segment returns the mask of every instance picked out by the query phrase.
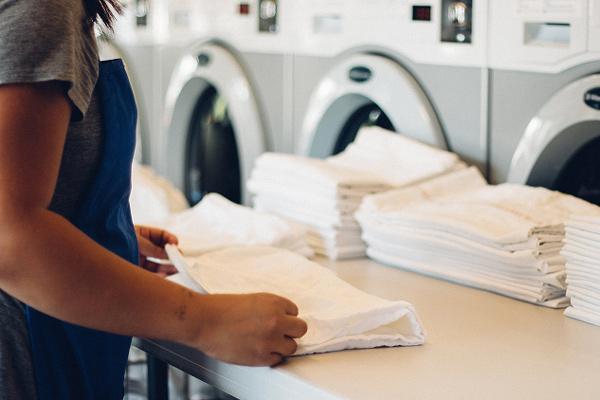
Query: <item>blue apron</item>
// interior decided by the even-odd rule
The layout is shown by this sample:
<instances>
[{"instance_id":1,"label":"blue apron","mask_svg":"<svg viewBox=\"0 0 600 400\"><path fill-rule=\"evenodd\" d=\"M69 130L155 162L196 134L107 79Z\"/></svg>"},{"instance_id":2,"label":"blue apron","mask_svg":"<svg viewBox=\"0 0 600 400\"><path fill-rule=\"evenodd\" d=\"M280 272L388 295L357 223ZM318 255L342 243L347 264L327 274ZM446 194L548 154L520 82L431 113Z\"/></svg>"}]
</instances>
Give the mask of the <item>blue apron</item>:
<instances>
[{"instance_id":1,"label":"blue apron","mask_svg":"<svg viewBox=\"0 0 600 400\"><path fill-rule=\"evenodd\" d=\"M137 116L133 94L123 64L120 60L101 62L97 87L103 115L103 148L98 170L81 206L72 222L82 231L95 241L107 249L134 264L138 263L138 248L129 205L129 196L131 188L131 166L135 144L135 127ZM30 307L26 307L26 311L33 358L38 398L44 400L122 399L124 394L124 377L131 338L97 331L73 325L48 316Z\"/></svg>"}]
</instances>

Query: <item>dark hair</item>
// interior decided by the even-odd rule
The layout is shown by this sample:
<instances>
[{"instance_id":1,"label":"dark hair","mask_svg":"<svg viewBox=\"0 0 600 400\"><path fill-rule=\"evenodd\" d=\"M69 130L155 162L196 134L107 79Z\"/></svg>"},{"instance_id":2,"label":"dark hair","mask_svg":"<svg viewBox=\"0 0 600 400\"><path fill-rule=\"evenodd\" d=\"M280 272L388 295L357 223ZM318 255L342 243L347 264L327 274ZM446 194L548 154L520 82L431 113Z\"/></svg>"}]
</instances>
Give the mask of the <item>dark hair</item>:
<instances>
[{"instance_id":1,"label":"dark hair","mask_svg":"<svg viewBox=\"0 0 600 400\"><path fill-rule=\"evenodd\" d=\"M87 13L88 21L92 24L98 22L102 22L107 28L111 29L115 16L122 11L122 6L120 0L83 0L86 13Z\"/></svg>"}]
</instances>

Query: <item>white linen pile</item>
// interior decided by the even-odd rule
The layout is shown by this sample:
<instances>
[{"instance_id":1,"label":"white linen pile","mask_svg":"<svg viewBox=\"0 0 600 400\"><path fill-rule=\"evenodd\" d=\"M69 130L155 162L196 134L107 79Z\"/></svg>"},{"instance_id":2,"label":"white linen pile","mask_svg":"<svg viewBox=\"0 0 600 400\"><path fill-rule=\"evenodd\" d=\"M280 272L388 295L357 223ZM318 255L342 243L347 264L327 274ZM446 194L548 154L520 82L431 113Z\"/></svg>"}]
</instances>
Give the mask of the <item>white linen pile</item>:
<instances>
[{"instance_id":1,"label":"white linen pile","mask_svg":"<svg viewBox=\"0 0 600 400\"><path fill-rule=\"evenodd\" d=\"M565 310L565 315L577 319L600 326L600 216L575 216L567 221L565 243L561 254L566 258L567 284L567 294L571 300L571 306Z\"/></svg>"},{"instance_id":2,"label":"white linen pile","mask_svg":"<svg viewBox=\"0 0 600 400\"><path fill-rule=\"evenodd\" d=\"M424 343L425 333L414 308L409 302L385 300L363 292L341 280L331 271L294 253L285 250L267 247L249 247L231 248L191 258L182 256L174 246L168 246L167 251L171 260L180 271L184 271L184 279L179 281L187 286L205 293L216 294L272 293L289 299L299 307L299 317L307 321L308 329L306 335L298 340L297 355L338 351L348 349L420 345Z\"/></svg>"},{"instance_id":3,"label":"white linen pile","mask_svg":"<svg viewBox=\"0 0 600 400\"><path fill-rule=\"evenodd\" d=\"M404 187L440 176L450 172L466 168L466 166L456 154L427 145L405 136L377 127L365 127L360 130L354 142L349 145L342 153L328 158L327 161L339 166L369 172L392 188L399 188Z\"/></svg>"},{"instance_id":4,"label":"white linen pile","mask_svg":"<svg viewBox=\"0 0 600 400\"><path fill-rule=\"evenodd\" d=\"M365 246L360 237L360 228L353 215L365 195L386 190L390 188L371 174L334 165L323 160L285 154L267 153L260 156L257 160L248 185L249 190L255 195L254 204L257 210L273 213L303 224L308 230L308 241L318 254L325 255L333 259L341 259L365 256Z\"/></svg>"},{"instance_id":5,"label":"white linen pile","mask_svg":"<svg viewBox=\"0 0 600 400\"><path fill-rule=\"evenodd\" d=\"M238 205L215 193L205 195L200 203L190 209L172 215L158 225L178 236L179 240L179 246L186 255L196 255L231 246L254 246L258 245L278 247L287 249L309 257L315 254L306 242L306 230L299 225L277 216L257 211L250 208Z\"/></svg>"},{"instance_id":6,"label":"white linen pile","mask_svg":"<svg viewBox=\"0 0 600 400\"><path fill-rule=\"evenodd\" d=\"M150 167L144 166L134 163L132 167L132 188L130 198L130 203L133 220L136 224L143 225L154 225L163 221L172 214L189 208L189 204L181 191L180 191L169 182L155 173Z\"/></svg>"},{"instance_id":7,"label":"white linen pile","mask_svg":"<svg viewBox=\"0 0 600 400\"><path fill-rule=\"evenodd\" d=\"M356 216L364 231L363 237L367 243L369 257L386 264L498 293L529 302L557 308L566 306L569 300L565 295L565 260L560 255L564 233L564 223L571 215L586 214L599 215L598 207L574 197L545 189L509 184L489 187L475 169L468 169L404 190L399 190L366 198Z\"/></svg>"},{"instance_id":8,"label":"white linen pile","mask_svg":"<svg viewBox=\"0 0 600 400\"><path fill-rule=\"evenodd\" d=\"M431 147L389 131L372 127L361 129L355 142L339 155L323 160L291 155L268 153L258 158L248 184L249 191L255 195L254 204L257 209L277 214L303 224L309 228L308 241L317 253L333 259L345 259L365 256L366 247L361 238L360 227L353 216L364 196L398 187L411 185L466 167L455 154Z\"/></svg>"},{"instance_id":9,"label":"white linen pile","mask_svg":"<svg viewBox=\"0 0 600 400\"><path fill-rule=\"evenodd\" d=\"M136 224L155 226L170 231L179 237L180 248L188 255L196 255L230 246L259 245L285 248L308 257L314 256L314 252L307 242L305 228L288 220L238 205L215 193L207 194L198 205L190 208L183 194L169 182L156 174L151 168L134 164L132 174L132 190L130 201L133 219Z\"/></svg>"}]
</instances>

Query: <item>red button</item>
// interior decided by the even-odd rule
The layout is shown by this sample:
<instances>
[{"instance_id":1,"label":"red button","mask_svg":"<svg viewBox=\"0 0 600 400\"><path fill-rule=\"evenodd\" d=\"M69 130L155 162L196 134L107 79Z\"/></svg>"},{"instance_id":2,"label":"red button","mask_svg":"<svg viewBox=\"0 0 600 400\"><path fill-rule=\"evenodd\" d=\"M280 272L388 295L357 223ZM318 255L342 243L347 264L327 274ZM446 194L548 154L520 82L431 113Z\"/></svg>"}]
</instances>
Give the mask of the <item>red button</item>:
<instances>
[{"instance_id":1,"label":"red button","mask_svg":"<svg viewBox=\"0 0 600 400\"><path fill-rule=\"evenodd\" d=\"M239 6L239 14L242 15L249 15L250 11L250 5L247 3L240 3Z\"/></svg>"}]
</instances>

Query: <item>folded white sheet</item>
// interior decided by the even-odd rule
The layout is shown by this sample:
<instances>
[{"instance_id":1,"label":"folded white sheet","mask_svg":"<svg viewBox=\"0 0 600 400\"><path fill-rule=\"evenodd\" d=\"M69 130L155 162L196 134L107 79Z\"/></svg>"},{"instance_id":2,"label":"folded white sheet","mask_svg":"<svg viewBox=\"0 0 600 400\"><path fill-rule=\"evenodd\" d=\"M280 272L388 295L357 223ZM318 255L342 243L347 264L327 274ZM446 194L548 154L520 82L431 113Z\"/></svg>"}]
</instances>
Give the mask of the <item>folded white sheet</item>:
<instances>
[{"instance_id":1,"label":"folded white sheet","mask_svg":"<svg viewBox=\"0 0 600 400\"><path fill-rule=\"evenodd\" d=\"M560 254L566 258L567 285L568 284L567 294L571 299L572 306L564 312L567 316L600 326L600 251L599 247L600 239L600 217L593 215L581 215L570 218L566 225L565 244Z\"/></svg>"},{"instance_id":2,"label":"folded white sheet","mask_svg":"<svg viewBox=\"0 0 600 400\"><path fill-rule=\"evenodd\" d=\"M367 171L335 165L324 160L311 158L288 154L274 153L264 153L256 160L254 169L248 185L251 191L253 186L259 182L269 183L293 187L300 184L304 187L312 189L324 195L342 195L346 193L360 192L365 193L384 190L388 187L378 177Z\"/></svg>"},{"instance_id":3,"label":"folded white sheet","mask_svg":"<svg viewBox=\"0 0 600 400\"><path fill-rule=\"evenodd\" d=\"M293 201L286 202L283 198L271 197L261 195L255 196L254 203L256 209L262 211L276 214L301 223L321 229L351 227L358 228L358 224L355 219L352 213L347 213L320 211L314 208L308 203L304 206L297 204Z\"/></svg>"},{"instance_id":4,"label":"folded white sheet","mask_svg":"<svg viewBox=\"0 0 600 400\"><path fill-rule=\"evenodd\" d=\"M160 225L177 235L180 242L180 247L187 255L195 255L230 246L251 245L265 245L285 248L310 257L313 253L306 241L306 230L299 225L278 217L235 204L220 195L214 193L206 195L200 203L191 209L173 215Z\"/></svg>"},{"instance_id":5,"label":"folded white sheet","mask_svg":"<svg viewBox=\"0 0 600 400\"><path fill-rule=\"evenodd\" d=\"M156 174L148 167L134 163L132 167L132 188L130 198L130 203L133 219L136 224L145 225L153 225L162 222L173 213L179 212L187 209L189 205L182 192L177 189L170 183Z\"/></svg>"},{"instance_id":6,"label":"folded white sheet","mask_svg":"<svg viewBox=\"0 0 600 400\"><path fill-rule=\"evenodd\" d=\"M595 325L600 326L600 313L589 312L573 307L569 307L565 310L564 314L569 317L575 319Z\"/></svg>"},{"instance_id":7,"label":"folded white sheet","mask_svg":"<svg viewBox=\"0 0 600 400\"><path fill-rule=\"evenodd\" d=\"M308 323L308 333L298 341L297 355L327 352L359 348L371 348L385 346L410 346L424 344L425 334L412 304L402 301L389 301L364 293L336 277L333 272L293 253L280 249L264 247L249 247L231 248L192 258L183 258L174 246L168 246L167 251L173 263L207 293L245 293L270 292L290 299L298 305L301 318Z\"/></svg>"},{"instance_id":8,"label":"folded white sheet","mask_svg":"<svg viewBox=\"0 0 600 400\"><path fill-rule=\"evenodd\" d=\"M581 253L581 248L568 244L564 258L560 253L565 232L564 222L572 215L585 215L600 216L600 208L577 198L545 189L506 184L497 186L487 186L475 170L465 170L438 178L414 187L366 197L356 215L363 230L363 238L368 246L367 255L381 262L550 307L563 307L567 305L565 259ZM581 272L570 279L581 277Z\"/></svg>"},{"instance_id":9,"label":"folded white sheet","mask_svg":"<svg viewBox=\"0 0 600 400\"><path fill-rule=\"evenodd\" d=\"M517 284L514 280L500 279L496 276L488 275L474 269L469 270L465 268L454 268L443 260L436 263L430 261L425 262L391 254L373 247L369 247L366 252L369 257L384 264L396 266L415 272L441 279L492 292L532 303L554 308L565 308L569 303L569 299L564 295L565 291L552 285L540 282L536 285ZM559 280L558 275L554 280Z\"/></svg>"},{"instance_id":10,"label":"folded white sheet","mask_svg":"<svg viewBox=\"0 0 600 400\"><path fill-rule=\"evenodd\" d=\"M417 203L411 202L406 206L395 211L363 214L362 209L356 215L361 223L374 219L367 214L376 214L375 220L380 219L405 228L425 228L450 232L454 235L487 244L511 245L528 241L531 237L541 235L564 236L564 223L570 215L585 214L600 215L600 208L575 197L545 189L509 184L494 186L487 186L458 194L444 196Z\"/></svg>"},{"instance_id":11,"label":"folded white sheet","mask_svg":"<svg viewBox=\"0 0 600 400\"><path fill-rule=\"evenodd\" d=\"M466 169L448 174L405 188L401 188L377 194L369 195L364 198L360 207L360 212L365 214L376 213L383 213L400 211L409 205L459 193L465 192L484 187L487 185L485 179L476 167L471 167Z\"/></svg>"},{"instance_id":12,"label":"folded white sheet","mask_svg":"<svg viewBox=\"0 0 600 400\"><path fill-rule=\"evenodd\" d=\"M421 234L416 232L403 235L380 235L377 231L369 230L364 234L364 238L370 245L387 246L392 249L396 246L400 246L398 252L412 249L416 252L422 252L433 257L452 257L461 262L480 264L484 266L491 266L496 269L502 268L503 272L536 270L542 273L552 273L564 270L565 259L559 255L560 247L546 254L537 252L532 249L512 252L504 251L460 238L455 240L438 238L434 235Z\"/></svg>"},{"instance_id":13,"label":"folded white sheet","mask_svg":"<svg viewBox=\"0 0 600 400\"><path fill-rule=\"evenodd\" d=\"M466 167L457 155L422 143L402 135L376 127L365 127L360 130L354 142L347 147L345 151L328 159L330 163L348 168L356 168L373 173L382 179L392 187L401 187L413 184Z\"/></svg>"}]
</instances>

